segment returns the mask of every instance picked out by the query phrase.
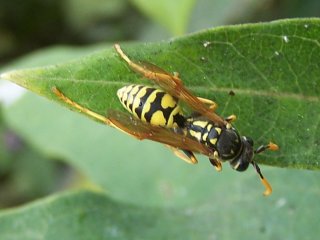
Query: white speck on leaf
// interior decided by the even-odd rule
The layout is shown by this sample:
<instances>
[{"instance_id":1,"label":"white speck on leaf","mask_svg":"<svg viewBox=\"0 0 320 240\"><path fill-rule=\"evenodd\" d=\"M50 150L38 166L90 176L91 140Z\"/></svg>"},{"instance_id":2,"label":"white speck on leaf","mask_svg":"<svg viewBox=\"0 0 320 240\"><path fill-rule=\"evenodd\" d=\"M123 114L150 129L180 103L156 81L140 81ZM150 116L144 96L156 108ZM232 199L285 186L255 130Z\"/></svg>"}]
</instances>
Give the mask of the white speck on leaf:
<instances>
[{"instance_id":1,"label":"white speck on leaf","mask_svg":"<svg viewBox=\"0 0 320 240\"><path fill-rule=\"evenodd\" d=\"M208 41L204 42L203 45L205 47L207 47L212 43Z\"/></svg>"},{"instance_id":2,"label":"white speck on leaf","mask_svg":"<svg viewBox=\"0 0 320 240\"><path fill-rule=\"evenodd\" d=\"M287 200L285 198L281 198L277 200L279 201L276 202L276 206L277 208L281 208L285 206L287 204Z\"/></svg>"},{"instance_id":3,"label":"white speck on leaf","mask_svg":"<svg viewBox=\"0 0 320 240\"><path fill-rule=\"evenodd\" d=\"M289 38L287 36L283 36L283 40L287 43L289 42Z\"/></svg>"}]
</instances>

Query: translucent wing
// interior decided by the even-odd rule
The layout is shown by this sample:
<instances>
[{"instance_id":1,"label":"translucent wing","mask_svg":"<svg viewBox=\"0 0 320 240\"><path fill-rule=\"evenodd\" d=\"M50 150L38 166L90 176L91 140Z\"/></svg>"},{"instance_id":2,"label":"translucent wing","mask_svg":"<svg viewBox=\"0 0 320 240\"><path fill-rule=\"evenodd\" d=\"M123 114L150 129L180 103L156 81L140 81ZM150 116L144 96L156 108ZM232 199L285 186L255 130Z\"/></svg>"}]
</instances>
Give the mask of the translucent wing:
<instances>
[{"instance_id":1,"label":"translucent wing","mask_svg":"<svg viewBox=\"0 0 320 240\"><path fill-rule=\"evenodd\" d=\"M211 110L206 104L201 101L188 90L183 84L181 79L177 75L172 75L168 73L164 70L150 63L144 63L140 64L132 61L124 53L118 44L116 44L115 48L118 53L128 64L133 70L141 74L145 77L153 81L163 89L171 95L176 97L180 100L186 103L190 108L199 113L207 117L219 125L226 125L226 123L223 118L222 118Z\"/></svg>"},{"instance_id":2,"label":"translucent wing","mask_svg":"<svg viewBox=\"0 0 320 240\"><path fill-rule=\"evenodd\" d=\"M107 116L108 120L117 128L124 132L137 138L141 140L147 139L165 144L177 148L203 154L208 156L212 154L212 151L211 151L203 145L197 141L190 138L174 132L172 130L162 127L158 126L154 126L148 123L142 122L141 120L137 119L126 113L114 110L109 110Z\"/></svg>"},{"instance_id":3,"label":"translucent wing","mask_svg":"<svg viewBox=\"0 0 320 240\"><path fill-rule=\"evenodd\" d=\"M174 132L172 130L165 128L151 125L151 124L143 122L126 113L114 110L109 110L106 116L101 115L90 110L80 105L69 98L62 93L58 88L54 86L52 90L55 95L64 102L93 118L118 129L141 140L144 139L148 139L169 145L173 147L199 153L210 156L212 153L210 150L198 142L194 140Z\"/></svg>"},{"instance_id":4,"label":"translucent wing","mask_svg":"<svg viewBox=\"0 0 320 240\"><path fill-rule=\"evenodd\" d=\"M140 65L145 69L149 71L154 72L160 74L161 74L172 75L163 69L149 62L143 61L139 61L139 65Z\"/></svg>"},{"instance_id":5,"label":"translucent wing","mask_svg":"<svg viewBox=\"0 0 320 240\"><path fill-rule=\"evenodd\" d=\"M152 80L156 83L163 89L170 94L176 97L181 101L185 102L188 106L196 112L197 112L207 117L219 125L225 125L225 124L224 120L210 109L209 110L208 106L201 101L195 96L185 87L180 79L176 76L168 74L166 74L158 72L154 72L155 77L153 78L149 78Z\"/></svg>"}]
</instances>

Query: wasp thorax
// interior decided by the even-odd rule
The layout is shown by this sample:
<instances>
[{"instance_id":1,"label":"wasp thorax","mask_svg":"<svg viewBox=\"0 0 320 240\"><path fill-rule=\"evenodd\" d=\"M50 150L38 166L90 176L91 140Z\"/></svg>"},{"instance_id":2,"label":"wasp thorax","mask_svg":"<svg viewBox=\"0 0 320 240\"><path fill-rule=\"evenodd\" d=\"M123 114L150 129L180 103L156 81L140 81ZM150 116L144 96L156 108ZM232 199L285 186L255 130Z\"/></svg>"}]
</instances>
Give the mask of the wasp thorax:
<instances>
[{"instance_id":1,"label":"wasp thorax","mask_svg":"<svg viewBox=\"0 0 320 240\"><path fill-rule=\"evenodd\" d=\"M240 137L237 131L233 128L227 129L229 128L224 128L219 137L219 139L217 143L217 150L222 161L223 160L231 160L238 156L239 155L242 148L242 142Z\"/></svg>"},{"instance_id":2,"label":"wasp thorax","mask_svg":"<svg viewBox=\"0 0 320 240\"><path fill-rule=\"evenodd\" d=\"M238 171L245 171L248 167L251 162L252 162L254 154L253 147L253 140L250 138L244 137L244 135L241 139L242 145L241 153L233 160L230 163L233 169L237 170Z\"/></svg>"}]
</instances>

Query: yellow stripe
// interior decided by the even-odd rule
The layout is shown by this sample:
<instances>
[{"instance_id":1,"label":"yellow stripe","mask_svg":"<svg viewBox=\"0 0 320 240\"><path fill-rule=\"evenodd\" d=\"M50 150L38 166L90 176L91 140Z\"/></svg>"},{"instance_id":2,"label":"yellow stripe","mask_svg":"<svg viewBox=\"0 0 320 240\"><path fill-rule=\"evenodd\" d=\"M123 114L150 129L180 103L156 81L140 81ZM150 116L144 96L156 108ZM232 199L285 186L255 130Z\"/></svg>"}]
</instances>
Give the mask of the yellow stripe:
<instances>
[{"instance_id":1,"label":"yellow stripe","mask_svg":"<svg viewBox=\"0 0 320 240\"><path fill-rule=\"evenodd\" d=\"M143 108L141 116L141 120L146 121L145 117L144 117L146 113L148 113L149 112L151 108L151 104L155 101L156 97L156 94L161 91L159 90L154 90L149 96L147 99Z\"/></svg>"},{"instance_id":2,"label":"yellow stripe","mask_svg":"<svg viewBox=\"0 0 320 240\"><path fill-rule=\"evenodd\" d=\"M215 130L217 131L218 135L220 135L222 130L220 129L222 128L217 128L216 126Z\"/></svg>"},{"instance_id":3,"label":"yellow stripe","mask_svg":"<svg viewBox=\"0 0 320 240\"><path fill-rule=\"evenodd\" d=\"M175 106L177 102L175 100L172 96L166 93L162 98L161 101L161 106L165 109L171 107L171 108Z\"/></svg>"},{"instance_id":4,"label":"yellow stripe","mask_svg":"<svg viewBox=\"0 0 320 240\"><path fill-rule=\"evenodd\" d=\"M206 133L202 135L202 140L205 141L206 141L206 140L208 136L208 132L206 132Z\"/></svg>"},{"instance_id":5,"label":"yellow stripe","mask_svg":"<svg viewBox=\"0 0 320 240\"><path fill-rule=\"evenodd\" d=\"M176 106L172 111L170 115L167 123L167 127L172 128L172 127L176 127L177 125L178 124L174 122L174 116L178 115L178 114L182 115L182 113L181 109L179 105L176 105Z\"/></svg>"},{"instance_id":6,"label":"yellow stripe","mask_svg":"<svg viewBox=\"0 0 320 240\"><path fill-rule=\"evenodd\" d=\"M127 107L127 105L125 105L125 101L127 100L128 94L126 93L130 92L131 88L132 90L133 85L131 85L123 87L117 91L117 94L120 101L125 108L131 112Z\"/></svg>"},{"instance_id":7,"label":"yellow stripe","mask_svg":"<svg viewBox=\"0 0 320 240\"><path fill-rule=\"evenodd\" d=\"M217 140L217 138L212 138L214 139L210 139L210 143L214 145L216 144Z\"/></svg>"},{"instance_id":8,"label":"yellow stripe","mask_svg":"<svg viewBox=\"0 0 320 240\"><path fill-rule=\"evenodd\" d=\"M204 127L209 123L207 121L203 121L197 120L199 121L195 121L194 120L193 125L198 126L202 128L206 128Z\"/></svg>"},{"instance_id":9,"label":"yellow stripe","mask_svg":"<svg viewBox=\"0 0 320 240\"><path fill-rule=\"evenodd\" d=\"M131 99L130 100L132 104L132 114L136 117L138 118L137 113L136 115L135 110L138 106L139 108L140 101L141 103L141 99L147 92L147 88L149 87L142 87L139 91L135 89L131 90L136 92L135 93L134 95L130 95L130 98L133 98Z\"/></svg>"},{"instance_id":10,"label":"yellow stripe","mask_svg":"<svg viewBox=\"0 0 320 240\"><path fill-rule=\"evenodd\" d=\"M142 87L139 85L134 85L130 93L130 95L135 96L137 93L139 89L139 87Z\"/></svg>"},{"instance_id":11,"label":"yellow stripe","mask_svg":"<svg viewBox=\"0 0 320 240\"><path fill-rule=\"evenodd\" d=\"M137 93L140 94L141 90L142 90L146 87L141 88L139 92L139 87L142 87L138 85L133 85L133 87L128 97L127 102L127 108L130 112L129 105L133 104L132 109L132 113L134 114L134 99L136 99Z\"/></svg>"},{"instance_id":12,"label":"yellow stripe","mask_svg":"<svg viewBox=\"0 0 320 240\"><path fill-rule=\"evenodd\" d=\"M130 86L121 87L123 88L119 89L117 93L119 98L121 102L123 102L127 100L127 93L131 90L133 85L128 85Z\"/></svg>"},{"instance_id":13,"label":"yellow stripe","mask_svg":"<svg viewBox=\"0 0 320 240\"><path fill-rule=\"evenodd\" d=\"M150 124L154 125L165 126L166 122L166 120L162 112L163 111L156 111L152 116L150 122Z\"/></svg>"},{"instance_id":14,"label":"yellow stripe","mask_svg":"<svg viewBox=\"0 0 320 240\"><path fill-rule=\"evenodd\" d=\"M200 141L201 139L201 132L198 132L191 130L189 132L191 136L195 137L196 139Z\"/></svg>"}]
</instances>

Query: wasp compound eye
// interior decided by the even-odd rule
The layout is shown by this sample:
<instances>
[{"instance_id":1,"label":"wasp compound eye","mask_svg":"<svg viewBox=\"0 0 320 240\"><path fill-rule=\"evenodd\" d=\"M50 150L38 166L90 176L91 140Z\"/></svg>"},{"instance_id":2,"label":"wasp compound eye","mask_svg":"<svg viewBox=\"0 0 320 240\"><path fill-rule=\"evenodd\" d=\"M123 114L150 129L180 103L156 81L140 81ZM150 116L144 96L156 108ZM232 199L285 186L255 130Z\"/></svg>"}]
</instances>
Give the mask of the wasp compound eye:
<instances>
[{"instance_id":1,"label":"wasp compound eye","mask_svg":"<svg viewBox=\"0 0 320 240\"><path fill-rule=\"evenodd\" d=\"M249 144L253 147L254 143L252 138L248 137L244 137Z\"/></svg>"}]
</instances>

